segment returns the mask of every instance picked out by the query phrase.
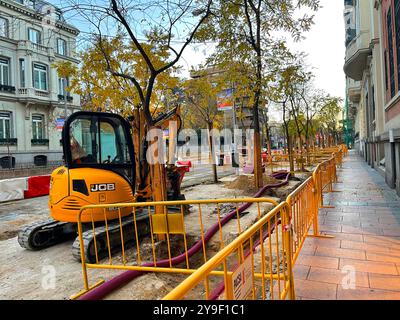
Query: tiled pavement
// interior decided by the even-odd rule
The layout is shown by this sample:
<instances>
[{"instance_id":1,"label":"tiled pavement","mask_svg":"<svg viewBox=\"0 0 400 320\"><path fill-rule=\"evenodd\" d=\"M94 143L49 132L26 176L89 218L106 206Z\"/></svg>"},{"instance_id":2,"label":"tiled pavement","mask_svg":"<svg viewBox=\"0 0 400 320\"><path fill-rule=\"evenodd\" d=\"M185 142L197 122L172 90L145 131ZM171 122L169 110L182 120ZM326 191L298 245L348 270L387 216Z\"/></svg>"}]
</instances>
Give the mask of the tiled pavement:
<instances>
[{"instance_id":1,"label":"tiled pavement","mask_svg":"<svg viewBox=\"0 0 400 320\"><path fill-rule=\"evenodd\" d=\"M330 300L359 299L400 299L400 198L385 183L384 179L358 156L351 152L345 159L342 169L338 170L339 183L334 186L336 192L324 195L324 204L336 206L332 209L321 209L319 215L320 232L332 235L333 239L308 238L305 243L294 269L296 294L296 299L326 299Z\"/></svg>"}]
</instances>

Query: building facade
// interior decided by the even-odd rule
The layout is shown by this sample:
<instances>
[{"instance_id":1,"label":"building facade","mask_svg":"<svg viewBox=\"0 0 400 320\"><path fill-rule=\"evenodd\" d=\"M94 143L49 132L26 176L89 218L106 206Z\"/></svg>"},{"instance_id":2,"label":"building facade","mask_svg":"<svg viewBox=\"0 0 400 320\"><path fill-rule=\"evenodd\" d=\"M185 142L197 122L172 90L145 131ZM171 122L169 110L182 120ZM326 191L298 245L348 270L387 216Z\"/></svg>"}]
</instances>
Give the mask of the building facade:
<instances>
[{"instance_id":1,"label":"building facade","mask_svg":"<svg viewBox=\"0 0 400 320\"><path fill-rule=\"evenodd\" d=\"M79 30L66 22L61 11L52 5L43 1L21 0L16 1L8 0L0 0L0 167L18 166L22 164L31 164L42 165L48 162L62 161L61 129L65 116L81 108L79 95L71 94L66 91L70 79L59 78L54 64L60 61L69 61L78 64L76 57L76 40Z\"/></svg>"},{"instance_id":2,"label":"building facade","mask_svg":"<svg viewBox=\"0 0 400 320\"><path fill-rule=\"evenodd\" d=\"M346 58L344 68L347 78L347 97L350 114L353 118L355 138L354 145L370 166L374 168L383 176L390 187L396 188L400 196L400 0L345 0L346 52Z\"/></svg>"}]
</instances>

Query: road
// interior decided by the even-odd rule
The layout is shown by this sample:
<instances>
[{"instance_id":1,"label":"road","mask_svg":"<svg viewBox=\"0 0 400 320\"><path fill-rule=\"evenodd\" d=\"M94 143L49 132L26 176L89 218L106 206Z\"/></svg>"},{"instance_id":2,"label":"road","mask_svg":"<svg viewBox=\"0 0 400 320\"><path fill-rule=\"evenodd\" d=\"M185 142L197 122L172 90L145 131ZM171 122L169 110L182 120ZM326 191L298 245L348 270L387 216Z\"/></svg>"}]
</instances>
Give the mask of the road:
<instances>
[{"instance_id":1,"label":"road","mask_svg":"<svg viewBox=\"0 0 400 320\"><path fill-rule=\"evenodd\" d=\"M213 179L212 167L208 164L194 164L194 166L190 172L186 173L183 181L181 186L185 187L205 182L212 181ZM230 166L225 166L221 167L217 167L218 176L219 178L227 176L235 173L235 169Z\"/></svg>"}]
</instances>

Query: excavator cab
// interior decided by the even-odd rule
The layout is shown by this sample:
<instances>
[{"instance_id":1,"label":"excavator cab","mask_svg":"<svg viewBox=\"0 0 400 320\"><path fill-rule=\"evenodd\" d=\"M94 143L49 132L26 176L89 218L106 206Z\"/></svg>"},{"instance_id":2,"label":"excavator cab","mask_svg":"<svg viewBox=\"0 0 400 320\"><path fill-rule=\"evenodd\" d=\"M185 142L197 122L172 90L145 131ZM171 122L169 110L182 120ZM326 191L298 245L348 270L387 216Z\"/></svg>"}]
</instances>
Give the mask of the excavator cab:
<instances>
[{"instance_id":1,"label":"excavator cab","mask_svg":"<svg viewBox=\"0 0 400 320\"><path fill-rule=\"evenodd\" d=\"M134 188L134 163L133 144L131 138L129 123L124 119L118 115L114 114L94 112L77 112L70 116L66 122L62 132L63 144L63 149L65 158L66 166L71 169L84 168L95 168L109 170L117 172L131 183Z\"/></svg>"},{"instance_id":2,"label":"excavator cab","mask_svg":"<svg viewBox=\"0 0 400 320\"><path fill-rule=\"evenodd\" d=\"M133 202L135 191L135 174L133 146L129 123L117 114L93 112L78 112L73 114L67 119L63 128L62 137L65 166L57 169L52 173L49 203L52 218L58 221L76 222L78 211L83 206L93 204L104 204ZM94 219L105 219L101 210L93 212ZM81 218L83 222L91 221L91 217L86 216L84 212ZM109 218L117 218L118 212L108 212Z\"/></svg>"}]
</instances>

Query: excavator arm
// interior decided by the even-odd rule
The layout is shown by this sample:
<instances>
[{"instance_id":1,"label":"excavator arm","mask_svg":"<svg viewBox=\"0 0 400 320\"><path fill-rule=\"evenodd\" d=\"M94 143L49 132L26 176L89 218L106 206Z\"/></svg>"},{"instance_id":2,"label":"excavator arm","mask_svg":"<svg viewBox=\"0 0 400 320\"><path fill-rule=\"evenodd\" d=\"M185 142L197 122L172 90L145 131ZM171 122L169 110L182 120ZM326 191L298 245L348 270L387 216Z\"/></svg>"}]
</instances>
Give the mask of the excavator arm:
<instances>
[{"instance_id":1,"label":"excavator arm","mask_svg":"<svg viewBox=\"0 0 400 320\"><path fill-rule=\"evenodd\" d=\"M177 136L181 130L182 122L180 115L180 106L165 113L161 114L155 119L152 127L147 126L144 118L143 111L139 109L135 109L134 116L132 120L135 159L136 167L136 183L138 187L136 193L138 201L164 201L168 199L168 195L173 198L178 198L180 195L180 188L181 174L177 169L175 165L176 158L175 158L177 143ZM168 130L168 138L167 167L164 163L165 161L160 157L164 155L158 150L152 154L153 158L150 165L146 158L146 154L149 147L153 144L153 151L157 146L157 141L147 142L147 134L150 129L159 129L163 131Z\"/></svg>"}]
</instances>

